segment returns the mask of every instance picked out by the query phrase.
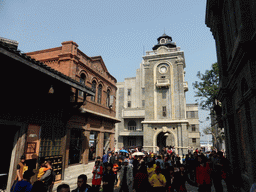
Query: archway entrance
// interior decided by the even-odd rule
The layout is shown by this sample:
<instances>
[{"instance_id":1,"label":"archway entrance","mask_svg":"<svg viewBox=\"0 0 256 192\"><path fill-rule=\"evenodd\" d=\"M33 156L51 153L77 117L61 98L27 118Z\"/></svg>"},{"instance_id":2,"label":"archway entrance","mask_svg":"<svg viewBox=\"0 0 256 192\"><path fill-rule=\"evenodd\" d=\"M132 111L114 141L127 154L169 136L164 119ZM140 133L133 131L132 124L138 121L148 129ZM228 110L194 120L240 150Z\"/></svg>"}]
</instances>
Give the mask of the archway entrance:
<instances>
[{"instance_id":1,"label":"archway entrance","mask_svg":"<svg viewBox=\"0 0 256 192\"><path fill-rule=\"evenodd\" d=\"M166 147L166 140L167 136L164 135L167 133L162 132L158 134L157 139L157 146L158 146L160 150L164 147Z\"/></svg>"}]
</instances>

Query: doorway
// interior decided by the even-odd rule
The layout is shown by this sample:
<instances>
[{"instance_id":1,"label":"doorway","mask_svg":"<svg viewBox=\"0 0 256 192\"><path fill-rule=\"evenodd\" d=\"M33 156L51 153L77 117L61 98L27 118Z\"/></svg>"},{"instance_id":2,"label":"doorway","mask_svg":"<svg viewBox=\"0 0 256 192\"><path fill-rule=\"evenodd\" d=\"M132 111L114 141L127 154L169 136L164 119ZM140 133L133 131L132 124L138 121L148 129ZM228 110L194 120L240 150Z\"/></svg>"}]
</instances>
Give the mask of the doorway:
<instances>
[{"instance_id":1,"label":"doorway","mask_svg":"<svg viewBox=\"0 0 256 192\"><path fill-rule=\"evenodd\" d=\"M168 137L164 135L167 133L162 132L158 134L157 139L157 146L159 147L160 151L161 151L163 147L166 147L166 139Z\"/></svg>"},{"instance_id":2,"label":"doorway","mask_svg":"<svg viewBox=\"0 0 256 192\"><path fill-rule=\"evenodd\" d=\"M0 124L0 130L2 130L2 134L0 134L0 146L2 146L0 151L1 151L2 156L1 157L1 164L4 166L0 166L0 189L6 189L8 177L10 166L10 162L13 149L14 145L14 140L15 136L20 128L19 126L9 125L4 125Z\"/></svg>"},{"instance_id":3,"label":"doorway","mask_svg":"<svg viewBox=\"0 0 256 192\"><path fill-rule=\"evenodd\" d=\"M96 159L96 155L98 140L98 132L94 131L92 131L90 132L89 145L89 161L94 161Z\"/></svg>"},{"instance_id":4,"label":"doorway","mask_svg":"<svg viewBox=\"0 0 256 192\"><path fill-rule=\"evenodd\" d=\"M75 164L80 163L82 148L82 133L81 129L71 129L70 132L70 139L69 156L69 165L71 164Z\"/></svg>"}]
</instances>

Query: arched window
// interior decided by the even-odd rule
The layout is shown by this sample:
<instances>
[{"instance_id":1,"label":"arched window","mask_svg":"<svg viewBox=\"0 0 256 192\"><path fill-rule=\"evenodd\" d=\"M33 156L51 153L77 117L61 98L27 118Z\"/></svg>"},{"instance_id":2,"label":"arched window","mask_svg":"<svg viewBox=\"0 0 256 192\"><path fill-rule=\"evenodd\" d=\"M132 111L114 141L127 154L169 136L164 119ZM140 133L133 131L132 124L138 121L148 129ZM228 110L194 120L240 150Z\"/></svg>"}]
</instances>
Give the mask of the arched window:
<instances>
[{"instance_id":1,"label":"arched window","mask_svg":"<svg viewBox=\"0 0 256 192\"><path fill-rule=\"evenodd\" d=\"M93 91L96 91L96 81L94 79L92 82L92 87ZM95 103L95 96L91 96L91 101L94 101ZM96 94L96 93L95 92L95 94Z\"/></svg>"},{"instance_id":2,"label":"arched window","mask_svg":"<svg viewBox=\"0 0 256 192\"><path fill-rule=\"evenodd\" d=\"M108 88L107 92L106 105L108 108L110 105L110 90Z\"/></svg>"},{"instance_id":3,"label":"arched window","mask_svg":"<svg viewBox=\"0 0 256 192\"><path fill-rule=\"evenodd\" d=\"M103 85L99 84L98 89L98 96L97 103L100 104L101 104L102 96L102 86Z\"/></svg>"},{"instance_id":4,"label":"arched window","mask_svg":"<svg viewBox=\"0 0 256 192\"><path fill-rule=\"evenodd\" d=\"M86 78L85 74L82 73L80 77L80 83L84 85L85 85L86 79ZM83 97L83 92L81 91L79 91L79 96Z\"/></svg>"},{"instance_id":5,"label":"arched window","mask_svg":"<svg viewBox=\"0 0 256 192\"><path fill-rule=\"evenodd\" d=\"M132 120L128 122L128 130L132 131L136 131L136 122L133 120Z\"/></svg>"}]
</instances>

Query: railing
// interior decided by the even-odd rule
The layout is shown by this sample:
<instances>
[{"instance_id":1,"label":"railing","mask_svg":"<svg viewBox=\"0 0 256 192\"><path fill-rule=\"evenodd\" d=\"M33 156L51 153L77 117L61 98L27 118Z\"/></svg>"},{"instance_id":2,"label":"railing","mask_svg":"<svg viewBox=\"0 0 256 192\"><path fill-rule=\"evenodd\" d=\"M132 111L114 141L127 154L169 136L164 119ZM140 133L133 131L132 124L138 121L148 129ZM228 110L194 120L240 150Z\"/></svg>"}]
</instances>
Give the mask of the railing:
<instances>
[{"instance_id":1,"label":"railing","mask_svg":"<svg viewBox=\"0 0 256 192\"><path fill-rule=\"evenodd\" d=\"M165 87L170 85L169 80L170 79L158 79L156 83L156 86L159 87Z\"/></svg>"},{"instance_id":2,"label":"railing","mask_svg":"<svg viewBox=\"0 0 256 192\"><path fill-rule=\"evenodd\" d=\"M128 131L136 131L136 126L128 126Z\"/></svg>"},{"instance_id":3,"label":"railing","mask_svg":"<svg viewBox=\"0 0 256 192\"><path fill-rule=\"evenodd\" d=\"M169 52L173 52L180 51L180 47L175 47L177 48L168 48L166 49L168 53ZM146 51L146 55L156 55L157 54L157 50L153 50L155 51Z\"/></svg>"}]
</instances>

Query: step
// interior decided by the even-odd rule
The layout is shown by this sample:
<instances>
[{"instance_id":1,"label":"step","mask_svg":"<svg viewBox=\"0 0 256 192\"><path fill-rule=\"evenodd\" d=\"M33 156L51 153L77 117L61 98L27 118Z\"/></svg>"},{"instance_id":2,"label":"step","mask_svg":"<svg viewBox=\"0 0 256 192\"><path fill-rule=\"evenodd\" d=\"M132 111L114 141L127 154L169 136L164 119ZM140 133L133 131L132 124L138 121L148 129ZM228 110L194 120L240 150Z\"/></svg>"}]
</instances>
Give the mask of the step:
<instances>
[{"instance_id":1,"label":"step","mask_svg":"<svg viewBox=\"0 0 256 192\"><path fill-rule=\"evenodd\" d=\"M56 192L58 186L64 183L69 185L71 190L71 191L77 187L77 177L82 174L88 175L87 176L89 182L87 183L90 184L91 184L92 176L93 176L92 171L95 163L93 162L89 162L91 163L78 165L71 166L65 169L64 174L64 180L55 184L53 188L53 192Z\"/></svg>"}]
</instances>

